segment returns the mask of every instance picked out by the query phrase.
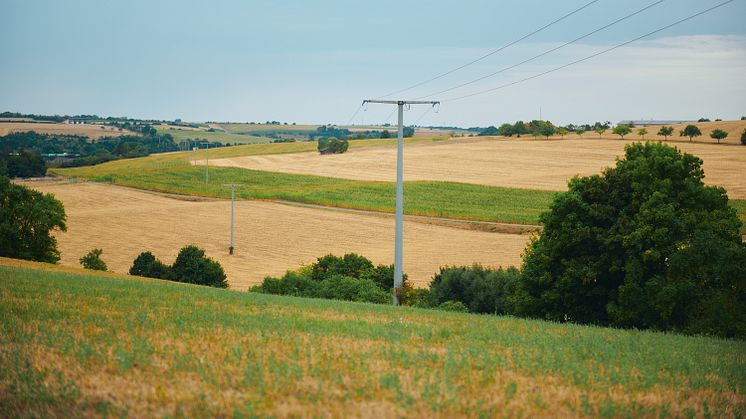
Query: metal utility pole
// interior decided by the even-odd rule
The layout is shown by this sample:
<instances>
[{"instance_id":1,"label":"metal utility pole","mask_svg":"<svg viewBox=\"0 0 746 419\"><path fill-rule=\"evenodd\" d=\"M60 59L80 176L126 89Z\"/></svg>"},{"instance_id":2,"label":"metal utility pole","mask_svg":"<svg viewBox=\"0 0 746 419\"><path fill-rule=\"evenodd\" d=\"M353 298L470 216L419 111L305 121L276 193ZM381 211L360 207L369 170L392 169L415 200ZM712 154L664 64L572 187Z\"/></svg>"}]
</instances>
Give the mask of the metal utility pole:
<instances>
[{"instance_id":1,"label":"metal utility pole","mask_svg":"<svg viewBox=\"0 0 746 419\"><path fill-rule=\"evenodd\" d=\"M206 185L209 181L209 143L205 143L206 149L206 164L205 181Z\"/></svg>"},{"instance_id":2,"label":"metal utility pole","mask_svg":"<svg viewBox=\"0 0 746 419\"><path fill-rule=\"evenodd\" d=\"M234 194L236 186L242 186L242 184L223 184L223 186L231 186L231 211L230 234L230 239L229 254L233 256L234 250L234 203L235 199L234 198L235 194Z\"/></svg>"},{"instance_id":3,"label":"metal utility pole","mask_svg":"<svg viewBox=\"0 0 746 419\"><path fill-rule=\"evenodd\" d=\"M410 101L364 100L363 105L368 103L398 105L398 126L397 149L397 170L396 193L396 210L395 233L395 262L393 300L393 305L399 305L398 295L398 291L402 284L403 272L402 260L403 258L403 111L405 105L421 104L425 104L433 106L439 105L440 101Z\"/></svg>"}]
</instances>

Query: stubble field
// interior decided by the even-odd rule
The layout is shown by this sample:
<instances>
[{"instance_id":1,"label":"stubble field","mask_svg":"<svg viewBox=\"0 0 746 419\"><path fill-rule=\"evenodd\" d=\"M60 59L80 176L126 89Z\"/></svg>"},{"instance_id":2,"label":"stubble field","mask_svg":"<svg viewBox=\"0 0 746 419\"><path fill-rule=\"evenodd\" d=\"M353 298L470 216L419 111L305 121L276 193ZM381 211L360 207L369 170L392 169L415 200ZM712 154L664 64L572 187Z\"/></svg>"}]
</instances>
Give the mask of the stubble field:
<instances>
[{"instance_id":1,"label":"stubble field","mask_svg":"<svg viewBox=\"0 0 746 419\"><path fill-rule=\"evenodd\" d=\"M415 144L408 145L405 152L405 179L409 181L424 180L447 181L496 186L557 191L566 190L568 180L576 175L588 175L600 173L603 168L614 165L615 158L623 155L626 141L589 139L551 140L478 138ZM316 152L235 157L211 160L210 165L234 167L265 171L325 176L349 179L376 181L394 181L396 174L396 148L367 148L353 149L341 155L320 155ZM746 182L743 177L746 164L746 147L741 146L675 142L675 147L704 159L705 183L724 187L731 198L746 198Z\"/></svg>"},{"instance_id":2,"label":"stubble field","mask_svg":"<svg viewBox=\"0 0 746 419\"><path fill-rule=\"evenodd\" d=\"M190 201L111 185L87 183L32 183L28 185L40 191L53 193L65 206L68 217L68 232L57 234L63 265L79 266L78 259L91 249L98 247L104 250L103 258L114 272L126 273L137 255L143 251L150 251L167 263L171 263L181 247L193 243L206 249L208 255L219 261L225 268L231 288L245 289L260 282L267 275L277 276L328 253L356 252L369 258L375 263L393 264L393 245L394 221L389 217L343 213L318 209L297 207L262 201L236 201L235 256L228 256L230 211L230 202L225 200ZM425 286L441 266L479 263L490 266L518 265L529 236L484 232L413 222L405 222L404 269L415 285Z\"/></svg>"},{"instance_id":3,"label":"stubble field","mask_svg":"<svg viewBox=\"0 0 746 419\"><path fill-rule=\"evenodd\" d=\"M118 128L112 126L80 124L48 123L14 122L4 122L0 124L0 137L13 132L20 132L33 131L42 134L77 135L86 136L92 139L97 139L101 137L108 136L137 135L127 130L120 131Z\"/></svg>"}]
</instances>

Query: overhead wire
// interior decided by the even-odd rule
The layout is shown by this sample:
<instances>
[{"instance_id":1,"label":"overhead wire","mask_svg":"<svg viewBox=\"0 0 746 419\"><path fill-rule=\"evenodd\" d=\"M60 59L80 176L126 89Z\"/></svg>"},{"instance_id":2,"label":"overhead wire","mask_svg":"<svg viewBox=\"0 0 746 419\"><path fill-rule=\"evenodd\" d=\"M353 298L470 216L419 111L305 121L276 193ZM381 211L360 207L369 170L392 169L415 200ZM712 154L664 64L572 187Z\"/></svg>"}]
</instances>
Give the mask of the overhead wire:
<instances>
[{"instance_id":1,"label":"overhead wire","mask_svg":"<svg viewBox=\"0 0 746 419\"><path fill-rule=\"evenodd\" d=\"M541 73L512 82L492 88L461 96L446 99L441 102L451 102L467 98L492 92L521 83L538 78L599 56L620 48L650 36L663 31L717 9L735 1L736 0L727 0L716 5L684 18L645 34L619 44L604 50Z\"/></svg>"},{"instance_id":2,"label":"overhead wire","mask_svg":"<svg viewBox=\"0 0 746 419\"><path fill-rule=\"evenodd\" d=\"M596 3L601 0L593 0L580 7L541 27L526 35L503 46L464 64L445 72L428 79L412 85L408 87L394 91L376 98L376 99L380 99L404 92L429 83L451 74L485 59L514 45L550 27Z\"/></svg>"},{"instance_id":3,"label":"overhead wire","mask_svg":"<svg viewBox=\"0 0 746 419\"><path fill-rule=\"evenodd\" d=\"M610 23L556 47L550 49L516 64L509 66L481 77L459 84L453 87L442 90L415 98L417 100L430 97L455 90L478 82L515 68L573 44L579 41L615 25L635 16L667 0L658 0L634 12L620 18Z\"/></svg>"}]
</instances>

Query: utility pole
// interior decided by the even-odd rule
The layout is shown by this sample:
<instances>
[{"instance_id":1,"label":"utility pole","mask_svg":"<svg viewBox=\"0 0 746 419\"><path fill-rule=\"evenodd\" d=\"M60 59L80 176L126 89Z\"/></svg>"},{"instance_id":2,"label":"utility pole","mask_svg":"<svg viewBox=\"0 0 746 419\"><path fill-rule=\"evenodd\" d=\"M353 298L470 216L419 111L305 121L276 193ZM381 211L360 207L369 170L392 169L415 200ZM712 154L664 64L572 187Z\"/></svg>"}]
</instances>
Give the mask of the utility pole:
<instances>
[{"instance_id":1,"label":"utility pole","mask_svg":"<svg viewBox=\"0 0 746 419\"><path fill-rule=\"evenodd\" d=\"M408 101L364 100L363 105L368 103L398 105L398 125L397 148L397 170L396 193L396 210L395 233L395 259L393 301L393 305L399 305L398 290L402 286L403 270L402 262L403 256L403 111L405 106L424 104L435 106L441 103L437 101Z\"/></svg>"},{"instance_id":2,"label":"utility pole","mask_svg":"<svg viewBox=\"0 0 746 419\"><path fill-rule=\"evenodd\" d=\"M234 201L235 201L234 197L235 187L243 185L241 184L223 184L223 186L231 186L231 211L230 234L230 238L229 255L233 255L234 251Z\"/></svg>"}]
</instances>

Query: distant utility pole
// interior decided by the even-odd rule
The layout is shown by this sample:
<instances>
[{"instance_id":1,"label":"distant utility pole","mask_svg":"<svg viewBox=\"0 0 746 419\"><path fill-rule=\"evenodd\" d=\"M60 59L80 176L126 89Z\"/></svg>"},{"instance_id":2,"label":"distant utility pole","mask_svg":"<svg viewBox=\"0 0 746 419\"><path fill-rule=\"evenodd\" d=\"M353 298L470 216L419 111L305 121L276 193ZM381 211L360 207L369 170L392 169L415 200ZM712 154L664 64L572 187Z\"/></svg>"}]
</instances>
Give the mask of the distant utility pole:
<instances>
[{"instance_id":1,"label":"distant utility pole","mask_svg":"<svg viewBox=\"0 0 746 419\"><path fill-rule=\"evenodd\" d=\"M206 161L205 168L205 183L207 184L209 181L209 142L205 142L207 143L202 143L205 147L206 152L206 156L205 161ZM195 165L196 163L196 156L195 158Z\"/></svg>"},{"instance_id":2,"label":"distant utility pole","mask_svg":"<svg viewBox=\"0 0 746 419\"><path fill-rule=\"evenodd\" d=\"M402 264L403 254L403 110L405 105L410 106L410 105L427 104L433 106L439 105L440 101L410 101L364 100L363 105L368 103L398 105L398 126L397 149L397 172L396 195L396 211L395 234L395 263L394 278L393 305L399 305L398 293L397 293L403 282L403 268Z\"/></svg>"},{"instance_id":3,"label":"distant utility pole","mask_svg":"<svg viewBox=\"0 0 746 419\"><path fill-rule=\"evenodd\" d=\"M230 234L230 239L229 254L233 256L234 250L234 197L235 187L243 185L241 184L237 184L231 183L233 184L223 184L223 186L231 186L231 211Z\"/></svg>"}]
</instances>

